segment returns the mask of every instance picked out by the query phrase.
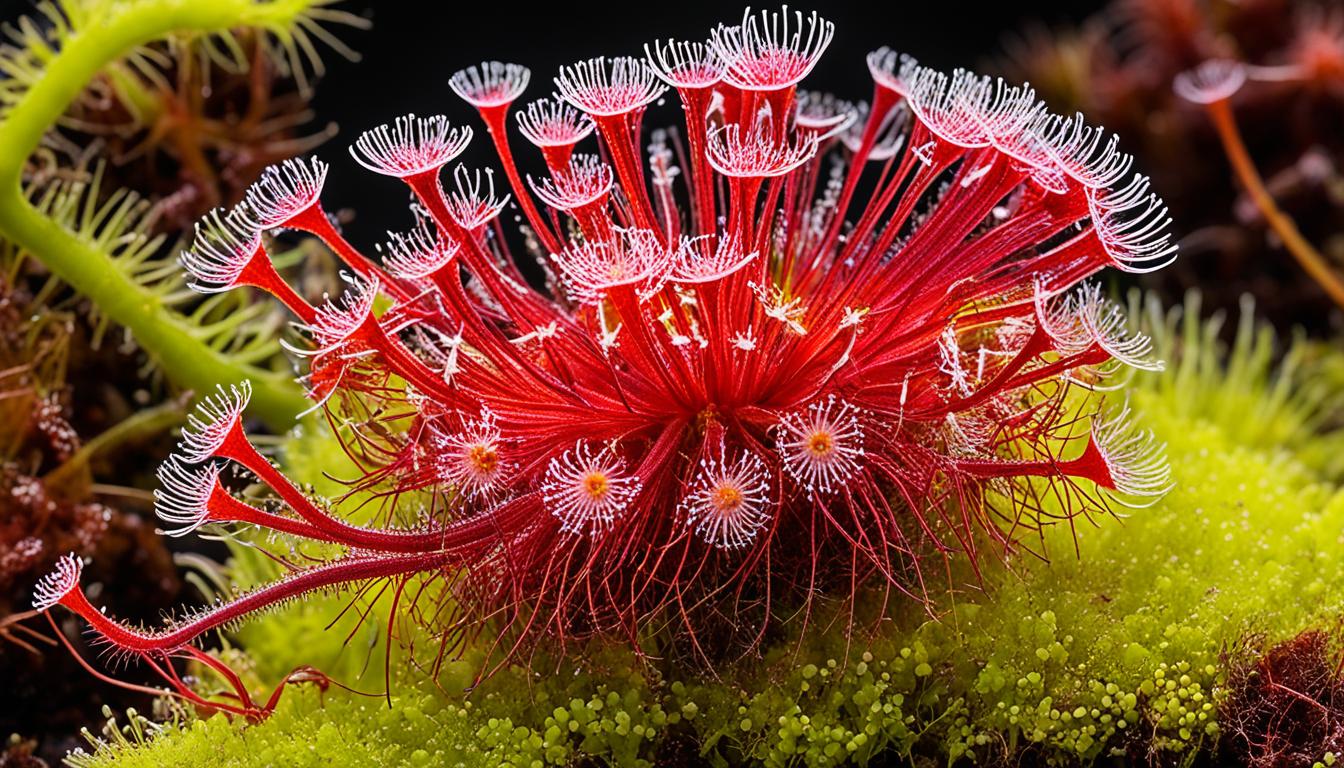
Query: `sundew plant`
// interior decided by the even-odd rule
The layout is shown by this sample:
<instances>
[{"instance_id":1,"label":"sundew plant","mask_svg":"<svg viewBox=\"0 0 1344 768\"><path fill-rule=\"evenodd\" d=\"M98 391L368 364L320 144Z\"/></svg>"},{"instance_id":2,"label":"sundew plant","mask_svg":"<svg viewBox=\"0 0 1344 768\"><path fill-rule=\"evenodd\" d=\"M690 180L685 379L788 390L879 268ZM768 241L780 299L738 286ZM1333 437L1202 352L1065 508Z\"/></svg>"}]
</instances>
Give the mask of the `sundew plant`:
<instances>
[{"instance_id":1,"label":"sundew plant","mask_svg":"<svg viewBox=\"0 0 1344 768\"><path fill-rule=\"evenodd\" d=\"M938 72L884 47L868 55L872 100L858 105L799 88L833 38L829 21L786 9L746 13L699 41L654 41L641 57L598 57L561 68L552 95L517 106L533 79L525 66L487 61L454 74L450 88L478 111L503 173L454 164L477 130L439 117L405 116L364 133L349 151L355 162L413 192L416 226L371 252L347 243L320 203L328 163L312 156L270 167L237 207L208 214L181 261L199 292L261 289L288 307L302 331L291 347L316 410L324 413L362 474L350 488L385 502L373 518L312 497L259 452L244 428L249 382L225 386L202 404L162 469L156 507L170 535L245 525L330 546L321 562L287 557L284 577L153 628L128 625L96 608L80 588L81 561L69 556L39 586L34 607L77 612L115 656L137 659L161 674L179 698L256 719L275 705L253 700L233 669L198 644L202 635L316 590L384 583L440 641L433 672L488 626L489 656L509 658L543 640L555 647L594 635L615 635L638 647L649 632L666 631L685 652L711 662L726 649L749 647L791 615L805 622L812 599L874 585L891 600L927 601L930 564L1033 549L1042 528L1150 502L1170 485L1163 452L1108 392L1123 368L1157 369L1149 344L1089 279L1104 270L1154 271L1174 259L1165 208L1112 137L1081 118L1051 114L1029 89L964 71ZM270 258L278 230L304 231L324 241L348 268L345 292L316 307L283 281ZM208 699L185 681L173 661L186 657L217 673L233 693ZM678 126L643 132L645 110L674 92L684 115ZM262 502L230 486L228 467L240 466L275 495ZM526 142L543 155L548 174L524 178L512 153ZM512 201L522 210L517 233L501 214Z\"/></svg>"}]
</instances>

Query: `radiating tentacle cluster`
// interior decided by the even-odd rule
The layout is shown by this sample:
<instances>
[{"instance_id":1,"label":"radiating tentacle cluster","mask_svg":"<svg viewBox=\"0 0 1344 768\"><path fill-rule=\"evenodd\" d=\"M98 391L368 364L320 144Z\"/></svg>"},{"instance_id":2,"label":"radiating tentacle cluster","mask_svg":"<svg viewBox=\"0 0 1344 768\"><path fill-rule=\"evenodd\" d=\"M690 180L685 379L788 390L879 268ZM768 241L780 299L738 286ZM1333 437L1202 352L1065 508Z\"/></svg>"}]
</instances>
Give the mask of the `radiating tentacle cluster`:
<instances>
[{"instance_id":1,"label":"radiating tentacle cluster","mask_svg":"<svg viewBox=\"0 0 1344 768\"><path fill-rule=\"evenodd\" d=\"M960 71L945 75L883 48L867 58L875 90L863 105L796 90L833 38L829 22L787 11L746 14L703 42L651 44L647 58L595 58L562 69L557 92L518 111L519 132L540 150L548 173L525 183L514 162L506 117L530 80L523 67L491 61L454 76L452 88L479 112L498 153L509 194L496 193L491 173L456 167L448 191L439 179L473 135L442 117L407 117L363 135L351 151L363 165L404 182L416 196L417 229L393 237L376 261L343 240L317 202L327 166L295 159L267 172L238 210L210 217L182 262L204 291L251 285L275 294L299 316L307 384L336 420L355 419L345 446L370 473L357 486L409 504L433 500L409 527L357 527L306 495L256 452L242 430L246 385L209 398L161 474L160 514L179 534L207 524L244 523L343 546L344 553L159 631L128 629L87 606L69 562L41 588L39 608L59 602L81 613L111 644L144 655L180 653L201 633L308 590L379 579L448 574L466 623L493 616L522 638L617 629L632 638L656 616L693 633L723 614L717 595L769 622L771 600L803 600L872 575L918 597L925 553L1014 547L1022 530L1161 494L1169 479L1162 453L1118 411L1088 427L1099 406L1071 392L1098 385L1119 366L1153 368L1147 338L1131 334L1120 311L1082 281L1107 267L1146 272L1174 258L1165 209L1111 137L1076 117L1052 116L1029 89ZM282 283L268 261L263 229L304 230L324 240L352 271L346 294L315 308ZM670 88L683 106L685 143L672 152L661 134L646 155L641 130L646 110ZM284 508L258 509L235 499L220 483L220 466L237 463L274 491ZM524 213L522 237L507 236L499 215L510 195Z\"/></svg>"}]
</instances>

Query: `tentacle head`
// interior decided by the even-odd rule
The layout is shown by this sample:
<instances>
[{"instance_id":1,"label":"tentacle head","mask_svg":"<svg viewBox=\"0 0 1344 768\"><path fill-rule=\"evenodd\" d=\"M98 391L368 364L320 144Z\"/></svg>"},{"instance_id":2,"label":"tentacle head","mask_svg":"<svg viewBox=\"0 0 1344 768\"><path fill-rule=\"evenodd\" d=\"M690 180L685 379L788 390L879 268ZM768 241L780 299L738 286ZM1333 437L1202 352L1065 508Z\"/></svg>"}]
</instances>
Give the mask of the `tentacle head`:
<instances>
[{"instance_id":1,"label":"tentacle head","mask_svg":"<svg viewBox=\"0 0 1344 768\"><path fill-rule=\"evenodd\" d=\"M82 560L73 553L60 556L52 571L40 578L34 588L33 609L39 612L44 612L63 600L66 596L78 589L83 566Z\"/></svg>"},{"instance_id":2,"label":"tentacle head","mask_svg":"<svg viewBox=\"0 0 1344 768\"><path fill-rule=\"evenodd\" d=\"M449 80L450 88L461 98L479 109L504 106L516 100L527 87L530 81L530 69L518 64L495 61L487 61L477 65L472 65L454 73Z\"/></svg>"},{"instance_id":3,"label":"tentacle head","mask_svg":"<svg viewBox=\"0 0 1344 768\"><path fill-rule=\"evenodd\" d=\"M748 546L772 518L767 466L759 456L745 451L730 460L721 445L717 453L704 458L680 505L685 524L708 544L723 549L735 549Z\"/></svg>"},{"instance_id":4,"label":"tentacle head","mask_svg":"<svg viewBox=\"0 0 1344 768\"><path fill-rule=\"evenodd\" d=\"M1149 506L1169 491L1174 485L1164 444L1156 441L1151 431L1140 429L1134 424L1128 404L1109 414L1100 414L1093 419L1092 440L1105 463L1109 480L1102 484L1114 500L1126 506L1137 507Z\"/></svg>"},{"instance_id":5,"label":"tentacle head","mask_svg":"<svg viewBox=\"0 0 1344 768\"><path fill-rule=\"evenodd\" d=\"M612 191L615 181L615 175L610 166L595 155L581 154L573 157L568 167L556 170L550 178L536 182L529 178L533 190L546 205L561 211L570 211L588 206L604 199Z\"/></svg>"},{"instance_id":6,"label":"tentacle head","mask_svg":"<svg viewBox=\"0 0 1344 768\"><path fill-rule=\"evenodd\" d=\"M250 401L252 390L250 381L244 380L225 389L224 385L218 385L215 393L202 399L194 413L190 415L178 446L180 459L187 464L199 464L215 456L236 429L240 429L242 415Z\"/></svg>"},{"instance_id":7,"label":"tentacle head","mask_svg":"<svg viewBox=\"0 0 1344 768\"><path fill-rule=\"evenodd\" d=\"M1247 66L1239 61L1224 59L1210 59L1192 69L1177 75L1173 82L1173 89L1178 96L1193 103L1206 105L1229 99L1243 87L1248 78Z\"/></svg>"},{"instance_id":8,"label":"tentacle head","mask_svg":"<svg viewBox=\"0 0 1344 768\"><path fill-rule=\"evenodd\" d=\"M573 448L550 461L541 489L546 507L560 523L563 531L578 534L597 535L605 531L627 508L640 491L641 483L626 471L624 462L611 448L597 448L584 441L578 441Z\"/></svg>"},{"instance_id":9,"label":"tentacle head","mask_svg":"<svg viewBox=\"0 0 1344 768\"><path fill-rule=\"evenodd\" d=\"M453 127L443 115L420 118L410 114L396 119L392 124L386 124L364 132L349 149L350 153L359 164L375 173L401 178L437 171L462 153L472 138L473 132L469 126Z\"/></svg>"},{"instance_id":10,"label":"tentacle head","mask_svg":"<svg viewBox=\"0 0 1344 768\"><path fill-rule=\"evenodd\" d=\"M645 46L647 60L654 73L665 83L677 89L700 89L709 88L722 81L726 65L712 41L704 42L693 42L670 40L659 40Z\"/></svg>"},{"instance_id":11,"label":"tentacle head","mask_svg":"<svg viewBox=\"0 0 1344 768\"><path fill-rule=\"evenodd\" d=\"M556 98L547 97L529 103L523 111L518 112L516 118L520 132L531 144L542 148L549 147L572 146L594 132L595 125L591 118L567 102Z\"/></svg>"},{"instance_id":12,"label":"tentacle head","mask_svg":"<svg viewBox=\"0 0 1344 768\"><path fill-rule=\"evenodd\" d=\"M501 454L505 445L493 413L487 408L482 410L479 418L467 420L460 431L449 433L438 433L435 438L435 455L440 477L467 498L490 494L499 488L513 467Z\"/></svg>"},{"instance_id":13,"label":"tentacle head","mask_svg":"<svg viewBox=\"0 0 1344 768\"><path fill-rule=\"evenodd\" d=\"M192 468L176 456L172 456L160 466L156 474L160 487L154 491L155 513L163 522L176 527L163 529L163 534L174 537L180 537L193 532L206 522L210 513L210 501L215 491L223 466L220 462L208 462Z\"/></svg>"},{"instance_id":14,"label":"tentacle head","mask_svg":"<svg viewBox=\"0 0 1344 768\"><path fill-rule=\"evenodd\" d=\"M863 411L834 395L830 395L823 400L812 403L806 410L785 415L779 422L777 444L786 472L808 493L829 494L839 489L845 481L861 471L864 459L864 438Z\"/></svg>"},{"instance_id":15,"label":"tentacle head","mask_svg":"<svg viewBox=\"0 0 1344 768\"><path fill-rule=\"evenodd\" d=\"M236 287L245 270L261 249L261 233L255 229L242 209L237 208L229 210L214 209L195 225L195 237L191 247L180 254L180 264L193 277L189 287L200 293L220 293Z\"/></svg>"},{"instance_id":16,"label":"tentacle head","mask_svg":"<svg viewBox=\"0 0 1344 768\"><path fill-rule=\"evenodd\" d=\"M744 10L742 21L734 25L721 25L712 32L712 42L724 64L723 80L742 90L774 91L796 85L812 71L834 36L834 23L822 18L814 11L806 17L799 11L790 12L786 7L779 11L764 10L753 15L750 8Z\"/></svg>"},{"instance_id":17,"label":"tentacle head","mask_svg":"<svg viewBox=\"0 0 1344 768\"><path fill-rule=\"evenodd\" d=\"M456 258L461 248L460 244L440 234L433 233L428 226L421 226L406 233L389 233L389 240L383 247L385 268L394 276L406 280L421 280L442 269Z\"/></svg>"},{"instance_id":18,"label":"tentacle head","mask_svg":"<svg viewBox=\"0 0 1344 768\"><path fill-rule=\"evenodd\" d=\"M265 169L259 179L250 186L245 195L243 207L254 229L265 231L285 226L297 216L319 204L319 198L324 185L329 166L315 156L306 160L299 158L293 158Z\"/></svg>"},{"instance_id":19,"label":"tentacle head","mask_svg":"<svg viewBox=\"0 0 1344 768\"><path fill-rule=\"evenodd\" d=\"M612 117L626 114L649 105L666 92L667 87L658 80L652 68L644 60L631 57L609 57L600 56L563 67L555 79L558 95L584 112L592 116Z\"/></svg>"}]
</instances>

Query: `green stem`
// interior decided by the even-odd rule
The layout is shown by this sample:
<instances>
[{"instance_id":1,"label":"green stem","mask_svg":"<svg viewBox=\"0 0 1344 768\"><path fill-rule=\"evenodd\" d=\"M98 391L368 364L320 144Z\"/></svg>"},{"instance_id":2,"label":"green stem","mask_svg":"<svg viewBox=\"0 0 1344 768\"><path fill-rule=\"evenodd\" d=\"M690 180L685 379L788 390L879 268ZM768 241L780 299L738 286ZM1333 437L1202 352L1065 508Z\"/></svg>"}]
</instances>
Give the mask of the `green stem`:
<instances>
[{"instance_id":1,"label":"green stem","mask_svg":"<svg viewBox=\"0 0 1344 768\"><path fill-rule=\"evenodd\" d=\"M253 385L252 411L275 428L288 428L307 403L299 387L286 375L242 364L203 342L192 324L121 270L107 254L83 241L38 211L23 194L22 173L26 161L50 129L101 70L137 47L176 33L213 34L241 26L261 26L274 30L282 28L307 6L303 4L253 2L249 0L143 0L112 5L106 16L68 36L59 52L47 62L44 72L0 123L0 235L30 252L60 278L96 304L109 318L129 329L143 349L155 358L176 384L204 393L218 384L250 379Z\"/></svg>"}]
</instances>

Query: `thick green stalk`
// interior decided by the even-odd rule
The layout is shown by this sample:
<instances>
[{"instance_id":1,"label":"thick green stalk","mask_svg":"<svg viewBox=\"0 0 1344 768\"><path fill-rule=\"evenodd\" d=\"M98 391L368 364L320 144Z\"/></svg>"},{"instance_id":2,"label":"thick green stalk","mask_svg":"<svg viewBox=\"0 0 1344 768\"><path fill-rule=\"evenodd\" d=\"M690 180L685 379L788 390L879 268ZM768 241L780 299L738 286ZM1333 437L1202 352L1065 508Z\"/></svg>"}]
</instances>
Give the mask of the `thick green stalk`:
<instances>
[{"instance_id":1,"label":"thick green stalk","mask_svg":"<svg viewBox=\"0 0 1344 768\"><path fill-rule=\"evenodd\" d=\"M110 5L105 16L73 33L46 66L43 74L0 122L0 235L33 254L56 275L94 302L109 318L129 329L143 349L156 359L173 381L202 393L218 384L250 379L253 384L252 410L276 428L287 428L307 404L302 393L288 376L242 364L205 344L195 326L116 266L109 255L91 246L38 211L25 196L22 186L22 171L26 160L49 130L101 69L140 46L175 33L217 34L242 25L282 29L308 6L293 2L257 3L250 0L140 0Z\"/></svg>"}]
</instances>

